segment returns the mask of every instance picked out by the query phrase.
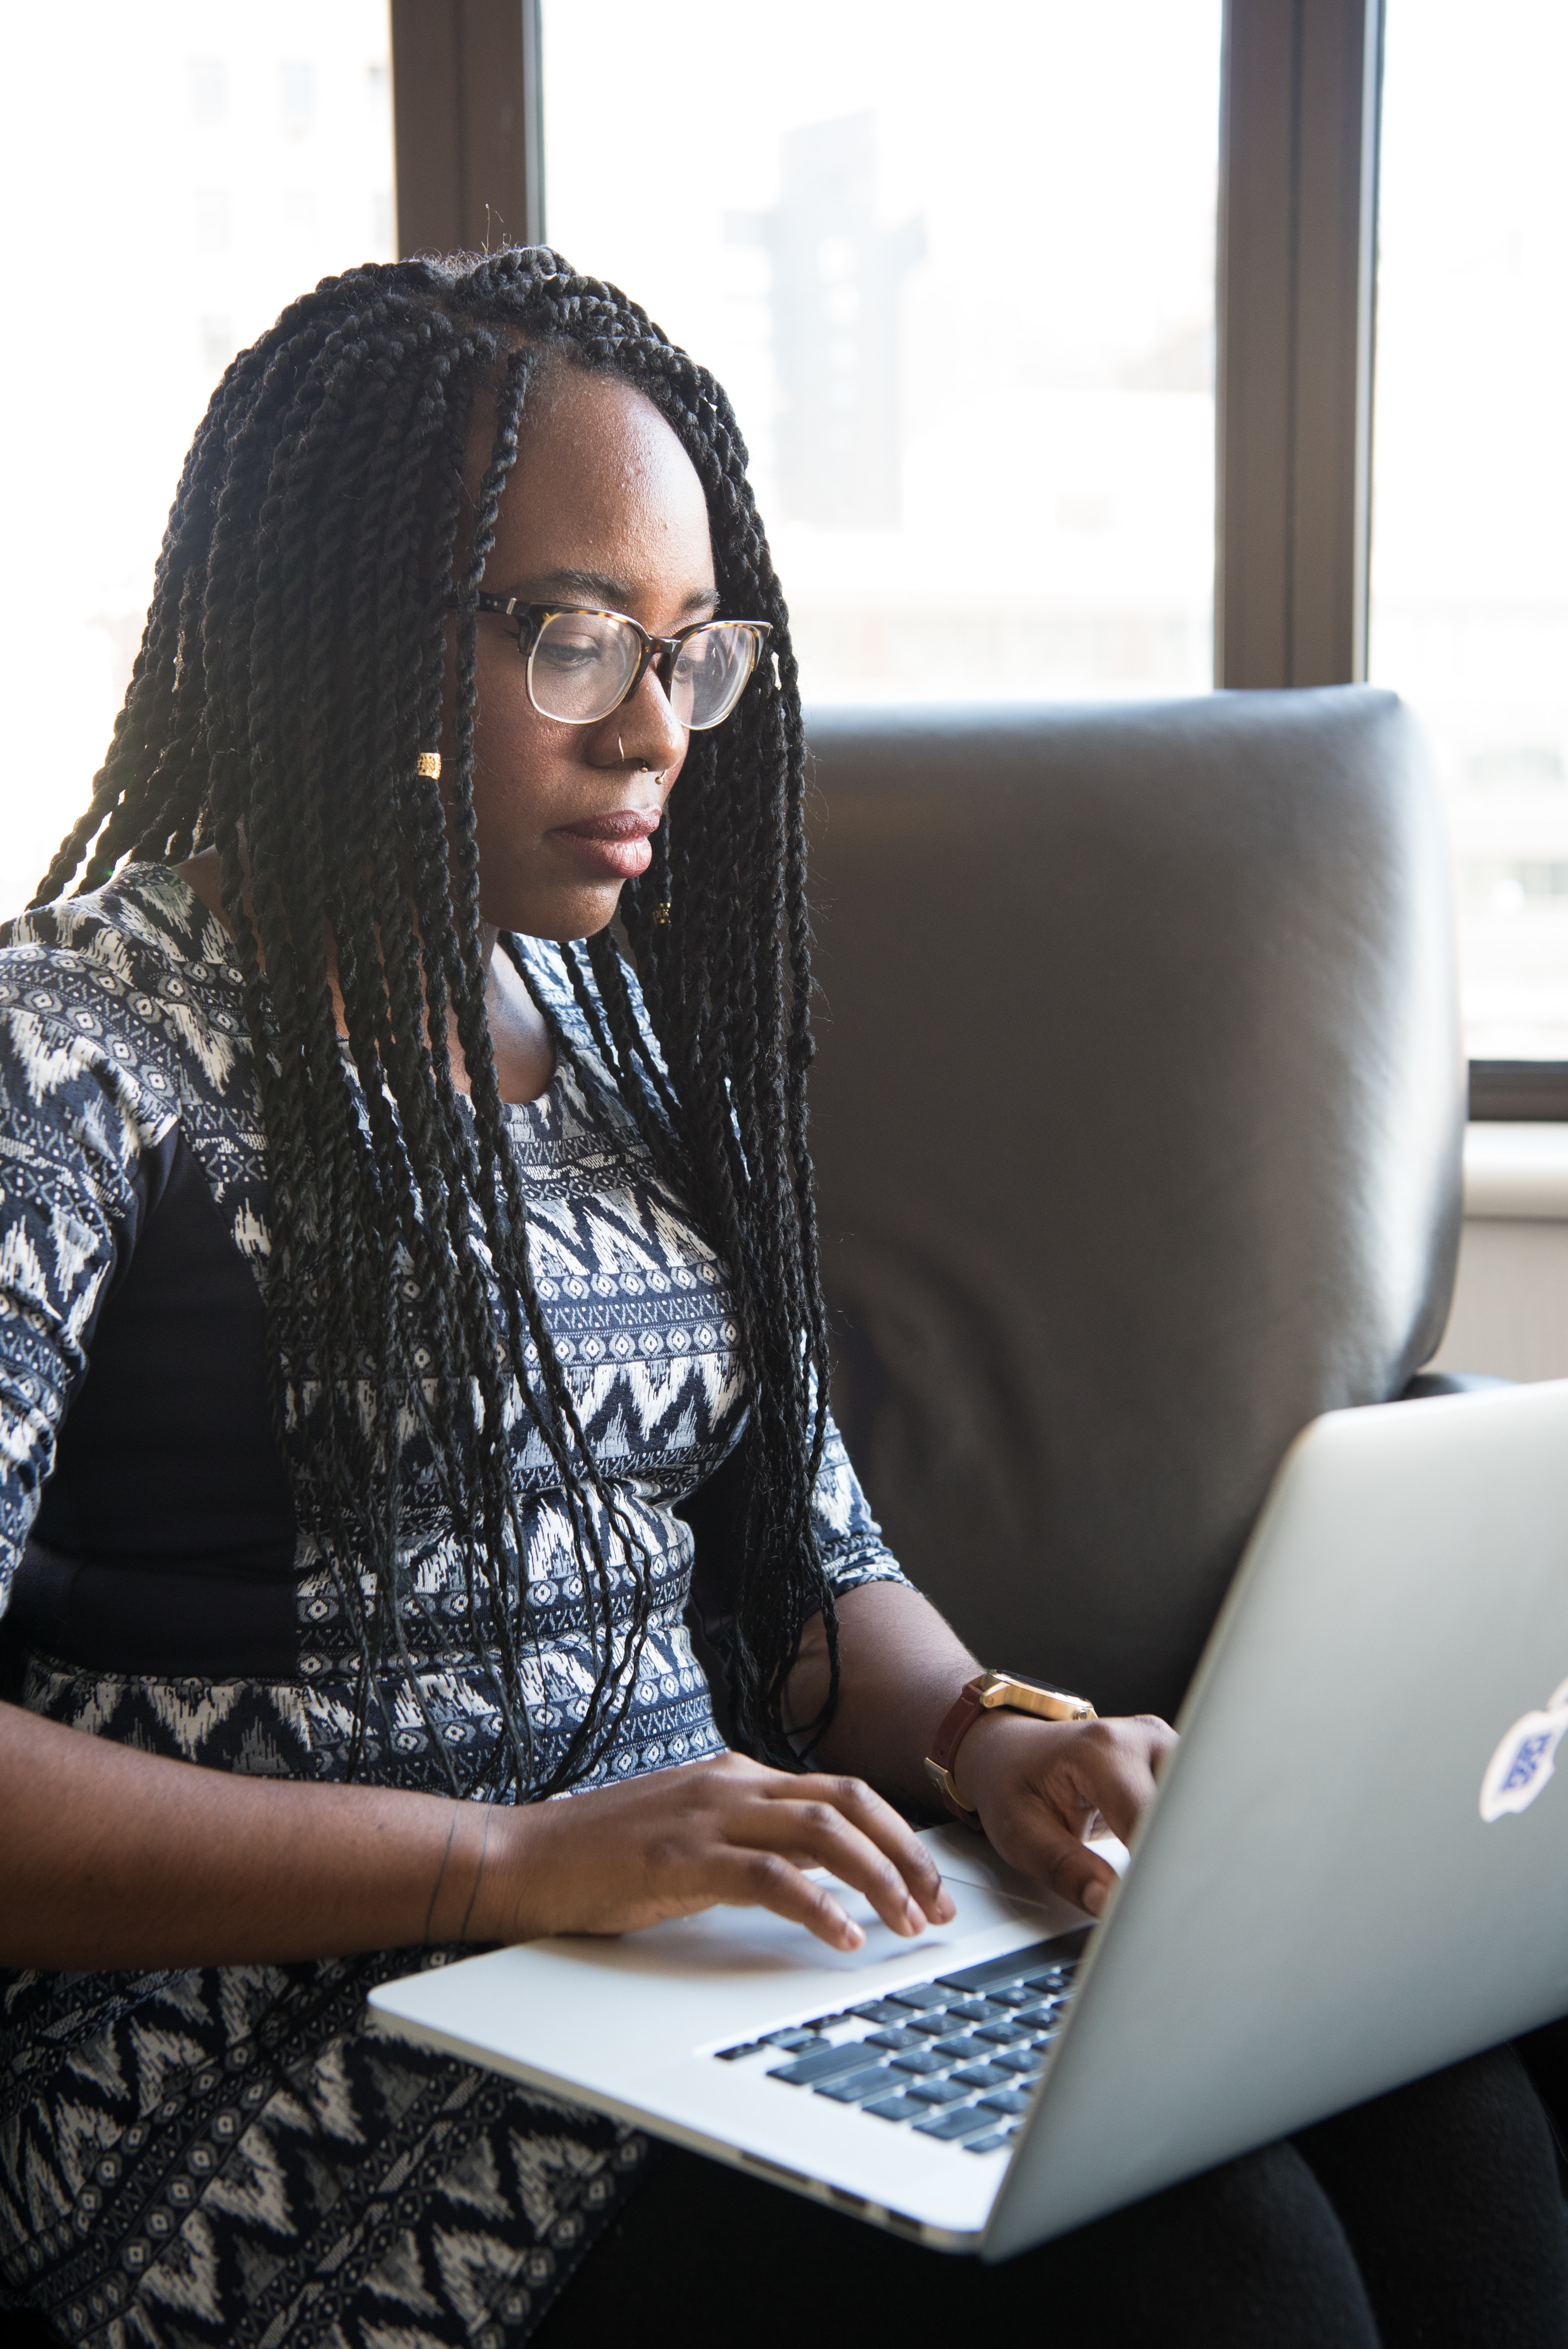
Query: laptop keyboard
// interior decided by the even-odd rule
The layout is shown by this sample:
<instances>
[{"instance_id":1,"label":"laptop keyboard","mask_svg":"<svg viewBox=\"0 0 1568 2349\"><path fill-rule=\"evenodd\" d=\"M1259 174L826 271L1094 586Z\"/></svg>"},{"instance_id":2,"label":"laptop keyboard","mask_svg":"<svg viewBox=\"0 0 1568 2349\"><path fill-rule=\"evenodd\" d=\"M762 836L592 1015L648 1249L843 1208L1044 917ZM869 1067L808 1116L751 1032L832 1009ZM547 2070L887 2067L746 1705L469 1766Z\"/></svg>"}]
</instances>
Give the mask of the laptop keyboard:
<instances>
[{"instance_id":1,"label":"laptop keyboard","mask_svg":"<svg viewBox=\"0 0 1568 2349\"><path fill-rule=\"evenodd\" d=\"M784 2058L768 2067L766 2076L978 2154L1005 2148L1018 2133L1050 2052L1063 2027L1088 1928L893 1992L885 1996L716 2051L717 2060L731 2063L767 2053Z\"/></svg>"}]
</instances>

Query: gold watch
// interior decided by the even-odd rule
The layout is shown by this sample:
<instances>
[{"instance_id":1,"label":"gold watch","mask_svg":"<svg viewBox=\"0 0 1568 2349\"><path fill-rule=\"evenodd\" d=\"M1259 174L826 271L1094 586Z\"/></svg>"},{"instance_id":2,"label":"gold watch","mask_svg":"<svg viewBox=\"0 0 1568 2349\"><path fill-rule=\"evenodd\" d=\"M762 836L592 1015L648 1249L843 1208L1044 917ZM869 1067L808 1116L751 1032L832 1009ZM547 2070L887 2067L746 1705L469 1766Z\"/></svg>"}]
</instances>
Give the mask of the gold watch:
<instances>
[{"instance_id":1,"label":"gold watch","mask_svg":"<svg viewBox=\"0 0 1568 2349\"><path fill-rule=\"evenodd\" d=\"M924 1758L924 1770L950 1810L965 1823L974 1824L977 1815L959 1798L953 1775L953 1765L963 1737L985 1711L1006 1709L1052 1722L1097 1719L1095 1708L1083 1698L994 1670L980 1674L966 1683L939 1728L931 1754Z\"/></svg>"}]
</instances>

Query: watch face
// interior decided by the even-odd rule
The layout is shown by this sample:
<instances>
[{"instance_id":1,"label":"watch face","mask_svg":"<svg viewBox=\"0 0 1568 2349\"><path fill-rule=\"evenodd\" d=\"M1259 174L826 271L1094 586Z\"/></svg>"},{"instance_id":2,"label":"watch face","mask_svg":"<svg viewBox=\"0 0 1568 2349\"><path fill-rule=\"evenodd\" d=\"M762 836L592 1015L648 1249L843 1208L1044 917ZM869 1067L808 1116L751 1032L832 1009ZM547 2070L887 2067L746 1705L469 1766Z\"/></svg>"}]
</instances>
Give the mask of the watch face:
<instances>
[{"instance_id":1,"label":"watch face","mask_svg":"<svg viewBox=\"0 0 1568 2349\"><path fill-rule=\"evenodd\" d=\"M1086 1701L1065 1691L1014 1674L992 1671L984 1677L980 1692L982 1703L989 1709L1011 1708L1045 1719L1060 1720L1093 1717L1093 1709Z\"/></svg>"}]
</instances>

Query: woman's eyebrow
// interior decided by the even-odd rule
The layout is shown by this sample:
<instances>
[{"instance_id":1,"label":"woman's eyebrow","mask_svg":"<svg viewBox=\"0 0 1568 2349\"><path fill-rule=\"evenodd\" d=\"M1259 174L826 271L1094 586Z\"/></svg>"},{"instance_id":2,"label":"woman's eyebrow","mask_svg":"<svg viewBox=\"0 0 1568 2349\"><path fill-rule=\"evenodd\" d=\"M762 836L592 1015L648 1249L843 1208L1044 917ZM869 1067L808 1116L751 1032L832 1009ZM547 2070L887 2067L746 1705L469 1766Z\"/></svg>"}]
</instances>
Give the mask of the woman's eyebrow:
<instances>
[{"instance_id":1,"label":"woman's eyebrow","mask_svg":"<svg viewBox=\"0 0 1568 2349\"><path fill-rule=\"evenodd\" d=\"M621 610L635 600L637 590L626 581L589 571L563 568L515 584L510 592L530 602L575 602ZM684 600L681 610L693 611L717 606L719 599L717 588L694 589Z\"/></svg>"}]
</instances>

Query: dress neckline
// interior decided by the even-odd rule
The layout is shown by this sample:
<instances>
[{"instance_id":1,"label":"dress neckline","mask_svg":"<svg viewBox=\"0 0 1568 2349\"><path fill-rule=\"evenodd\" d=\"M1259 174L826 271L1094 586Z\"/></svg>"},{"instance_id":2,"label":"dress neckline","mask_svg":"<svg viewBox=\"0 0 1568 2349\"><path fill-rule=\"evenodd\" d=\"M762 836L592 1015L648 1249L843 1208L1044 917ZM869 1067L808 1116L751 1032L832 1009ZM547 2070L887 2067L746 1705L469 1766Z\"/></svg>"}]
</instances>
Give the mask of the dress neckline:
<instances>
[{"instance_id":1,"label":"dress neckline","mask_svg":"<svg viewBox=\"0 0 1568 2349\"><path fill-rule=\"evenodd\" d=\"M172 882L183 895L199 923L216 922L232 946L232 940L222 919L175 866L134 860L113 876L112 885L123 887L129 880L133 887L145 872L160 881ZM562 1056L557 1054L549 1081L538 1094L524 1102L503 1100L501 1105L506 1112L526 1112L539 1108L556 1092L567 1067ZM459 1089L459 1097L468 1104L471 1114L471 1094ZM339 1032L339 1046L346 1050L348 1039ZM521 937L518 945L527 951Z\"/></svg>"}]
</instances>

